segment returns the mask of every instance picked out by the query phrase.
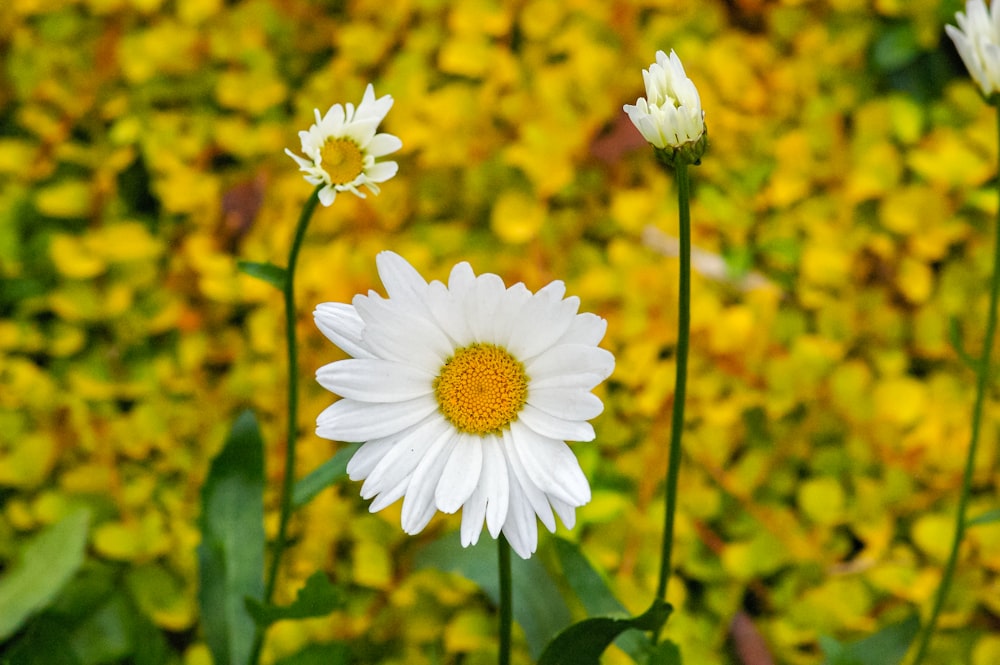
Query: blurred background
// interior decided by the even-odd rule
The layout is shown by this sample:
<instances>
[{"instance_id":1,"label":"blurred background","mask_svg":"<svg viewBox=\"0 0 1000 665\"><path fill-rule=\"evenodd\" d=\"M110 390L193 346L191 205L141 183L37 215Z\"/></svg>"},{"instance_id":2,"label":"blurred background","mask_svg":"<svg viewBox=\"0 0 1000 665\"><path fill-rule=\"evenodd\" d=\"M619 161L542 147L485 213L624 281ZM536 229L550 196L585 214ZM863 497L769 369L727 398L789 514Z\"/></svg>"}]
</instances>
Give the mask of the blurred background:
<instances>
[{"instance_id":1,"label":"blurred background","mask_svg":"<svg viewBox=\"0 0 1000 665\"><path fill-rule=\"evenodd\" d=\"M282 149L299 147L297 133L333 103L359 102L367 82L396 101L381 128L402 138L399 175L363 201L346 193L314 216L298 270L301 387L299 477L331 457L339 445L313 435L315 417L333 398L312 380L315 368L344 356L312 324L313 305L380 288L373 258L382 248L400 252L428 278L444 279L458 260L535 289L556 278L610 324L603 345L618 357L592 443L572 445L595 490L575 529L557 534L576 543L629 610L641 613L652 599L658 568L676 324L676 191L621 109L643 93L641 72L659 50L675 49L701 94L711 144L701 166L692 170L695 268L688 416L668 637L681 644L687 664L769 663L746 652L748 630L777 663L819 664L818 637L857 638L929 604L947 551L969 430L974 378L948 341L952 316L970 354L980 349L996 202L997 122L942 32L960 3L923 0L467 0L4 0L0 6L0 576L36 532L83 504L93 511L84 568L51 615L65 628L81 665L136 662L145 645L157 644L165 662L204 665L211 661L197 628L196 556L200 486L237 412L250 406L261 420L267 449L267 533L274 535L284 451L286 373L281 293L236 270L237 259L285 264L293 226L311 190ZM347 607L323 619L276 624L264 655L270 663L324 640L351 641L360 663L495 663L495 610L477 586L434 565L437 541L457 541L458 518L439 516L416 538L402 534L397 505L373 516L347 480L323 492L297 515L277 597L286 603L317 568L351 590ZM971 528L931 661L988 665L1000 662L1000 527ZM970 515L998 506L997 401L989 399ZM536 559L559 582L552 537L544 534ZM531 662L530 637L517 628L518 662ZM569 594L565 620L586 614ZM632 662L614 649L605 662Z\"/></svg>"}]
</instances>

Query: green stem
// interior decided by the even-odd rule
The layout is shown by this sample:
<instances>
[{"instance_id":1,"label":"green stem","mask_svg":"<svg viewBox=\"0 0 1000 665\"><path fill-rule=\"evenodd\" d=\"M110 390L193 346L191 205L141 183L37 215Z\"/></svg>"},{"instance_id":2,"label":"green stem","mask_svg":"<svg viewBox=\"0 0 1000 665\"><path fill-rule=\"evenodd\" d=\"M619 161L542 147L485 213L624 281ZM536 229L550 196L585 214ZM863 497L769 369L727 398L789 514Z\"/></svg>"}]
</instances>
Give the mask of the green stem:
<instances>
[{"instance_id":1,"label":"green stem","mask_svg":"<svg viewBox=\"0 0 1000 665\"><path fill-rule=\"evenodd\" d=\"M689 208L690 188L688 165L681 163L675 166L678 191L679 217L679 254L680 260L678 326L676 354L676 368L675 391L672 414L669 456L666 477L665 504L665 519L662 546L662 557L656 596L666 601L667 585L671 570L674 525L677 501L677 491L681 454L681 441L684 425L684 417L690 325L690 212ZM660 631L655 631L654 642L658 641Z\"/></svg>"},{"instance_id":2,"label":"green stem","mask_svg":"<svg viewBox=\"0 0 1000 665\"><path fill-rule=\"evenodd\" d=\"M938 618L952 583L957 563L960 546L965 534L967 505L970 498L975 459L981 427L982 416L990 371L990 361L997 322L997 307L1000 294L1000 208L998 208L998 218L995 231L992 280L990 290L987 320L983 345L979 362L975 367L977 376L976 393L972 416L970 440L955 519L955 532L949 555L929 619L922 633L918 649L912 665L918 665L922 662L936 627ZM998 109L998 140L1000 140L1000 109ZM1000 195L1000 174L998 174L997 185Z\"/></svg>"},{"instance_id":3,"label":"green stem","mask_svg":"<svg viewBox=\"0 0 1000 665\"><path fill-rule=\"evenodd\" d=\"M498 559L500 594L499 605L499 654L498 661L499 665L509 665L511 661L512 607L511 548L504 535L500 534L497 540L498 544Z\"/></svg>"},{"instance_id":4,"label":"green stem","mask_svg":"<svg viewBox=\"0 0 1000 665\"><path fill-rule=\"evenodd\" d=\"M280 514L278 531L266 580L264 602L269 603L273 597L281 561L288 543L287 529L292 509L292 492L294 484L297 434L298 386L298 362L296 328L296 310L294 294L294 278L298 257L309 222L319 201L318 194L323 185L318 185L302 209L295 231L289 254L283 288L284 295L288 377L287 427L284 474L280 500ZM250 663L258 663L264 638L263 631L257 630Z\"/></svg>"}]
</instances>

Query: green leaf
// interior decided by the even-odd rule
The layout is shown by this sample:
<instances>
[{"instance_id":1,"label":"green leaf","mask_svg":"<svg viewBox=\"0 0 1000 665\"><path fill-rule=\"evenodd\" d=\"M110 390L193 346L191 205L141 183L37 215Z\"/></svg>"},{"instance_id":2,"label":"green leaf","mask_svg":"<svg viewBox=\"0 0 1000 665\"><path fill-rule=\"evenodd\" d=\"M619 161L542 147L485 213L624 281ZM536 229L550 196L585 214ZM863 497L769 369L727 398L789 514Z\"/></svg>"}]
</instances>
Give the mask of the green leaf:
<instances>
[{"instance_id":1,"label":"green leaf","mask_svg":"<svg viewBox=\"0 0 1000 665\"><path fill-rule=\"evenodd\" d=\"M123 594L115 592L73 628L70 638L71 648L83 664L90 665L119 662L130 655L135 647L133 641L135 609L133 605L127 602Z\"/></svg>"},{"instance_id":2,"label":"green leaf","mask_svg":"<svg viewBox=\"0 0 1000 665\"><path fill-rule=\"evenodd\" d=\"M292 655L276 661L273 665L349 665L351 661L351 652L348 644L337 642L321 644L312 644Z\"/></svg>"},{"instance_id":3,"label":"green leaf","mask_svg":"<svg viewBox=\"0 0 1000 665\"><path fill-rule=\"evenodd\" d=\"M239 270L244 273L268 283L280 290L284 290L287 277L287 273L286 269L267 262L256 262L240 260L236 263Z\"/></svg>"},{"instance_id":4,"label":"green leaf","mask_svg":"<svg viewBox=\"0 0 1000 665\"><path fill-rule=\"evenodd\" d=\"M353 455L362 444L354 443L346 446L337 452L333 457L306 476L295 483L292 496L292 504L295 509L300 508L312 499L321 491L327 487L334 484L347 476L346 470L348 463Z\"/></svg>"},{"instance_id":5,"label":"green leaf","mask_svg":"<svg viewBox=\"0 0 1000 665\"><path fill-rule=\"evenodd\" d=\"M299 619L324 616L337 609L344 607L346 600L342 589L333 585L322 571L317 571L307 581L304 587L300 589L294 602L287 606L266 605L256 600L247 598L247 606L250 613L260 627L266 627L277 621L288 619Z\"/></svg>"},{"instance_id":6,"label":"green leaf","mask_svg":"<svg viewBox=\"0 0 1000 665\"><path fill-rule=\"evenodd\" d=\"M4 659L0 661L4 665L83 665L72 649L66 627L47 614L43 614L37 618L29 622L24 632L4 655Z\"/></svg>"},{"instance_id":7,"label":"green leaf","mask_svg":"<svg viewBox=\"0 0 1000 665\"><path fill-rule=\"evenodd\" d=\"M252 412L246 410L236 420L223 449L213 461L203 489L200 522L202 541L198 548L200 586L199 601L205 640L217 665L243 665L248 662L254 638L255 625L245 606L245 598L262 599L264 594L263 576L265 539L263 524L263 492L264 488L263 443L257 422Z\"/></svg>"},{"instance_id":8,"label":"green leaf","mask_svg":"<svg viewBox=\"0 0 1000 665\"><path fill-rule=\"evenodd\" d=\"M1000 509L992 509L969 520L966 524L967 527L982 525L1000 522Z\"/></svg>"},{"instance_id":9,"label":"green leaf","mask_svg":"<svg viewBox=\"0 0 1000 665\"><path fill-rule=\"evenodd\" d=\"M561 565L564 577L589 615L629 614L627 608L621 604L611 591L605 581L584 556L576 544L561 538L555 538L555 549ZM614 643L637 662L652 647L649 638L643 633L637 630L626 630L617 637Z\"/></svg>"},{"instance_id":10,"label":"green leaf","mask_svg":"<svg viewBox=\"0 0 1000 665\"><path fill-rule=\"evenodd\" d=\"M919 620L916 615L912 615L903 621L885 626L881 630L866 638L852 643L844 644L832 638L824 636L820 638L819 642L825 656L824 665L897 665L902 662L920 628Z\"/></svg>"},{"instance_id":11,"label":"green leaf","mask_svg":"<svg viewBox=\"0 0 1000 665\"><path fill-rule=\"evenodd\" d=\"M657 598L650 608L640 616L629 618L598 617L586 619L570 626L549 643L538 662L541 665L599 665L601 655L622 632L633 628L648 631L658 630L666 620L672 610L671 606Z\"/></svg>"},{"instance_id":12,"label":"green leaf","mask_svg":"<svg viewBox=\"0 0 1000 665\"><path fill-rule=\"evenodd\" d=\"M682 665L682 660L679 646L668 640L660 643L653 648L650 653L647 665Z\"/></svg>"},{"instance_id":13,"label":"green leaf","mask_svg":"<svg viewBox=\"0 0 1000 665\"><path fill-rule=\"evenodd\" d=\"M548 641L571 621L571 615L553 579L537 557L526 560L511 556L513 616L523 630L532 658L536 660ZM456 532L446 534L420 551L414 560L418 568L433 568L458 574L475 583L495 603L499 603L499 584L497 543L486 534L475 547L463 548Z\"/></svg>"},{"instance_id":14,"label":"green leaf","mask_svg":"<svg viewBox=\"0 0 1000 665\"><path fill-rule=\"evenodd\" d=\"M58 522L35 536L22 549L19 559L0 579L0 638L1 642L20 628L28 617L47 606L82 565L90 520L90 511L80 508L68 514Z\"/></svg>"}]
</instances>

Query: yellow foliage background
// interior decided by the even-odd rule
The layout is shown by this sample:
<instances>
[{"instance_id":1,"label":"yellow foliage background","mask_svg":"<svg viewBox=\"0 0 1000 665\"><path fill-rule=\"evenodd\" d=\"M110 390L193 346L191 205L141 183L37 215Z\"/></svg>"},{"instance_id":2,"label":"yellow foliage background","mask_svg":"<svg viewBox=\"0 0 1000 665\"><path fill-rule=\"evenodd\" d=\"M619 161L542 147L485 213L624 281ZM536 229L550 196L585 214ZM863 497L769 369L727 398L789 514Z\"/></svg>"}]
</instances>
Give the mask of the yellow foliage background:
<instances>
[{"instance_id":1,"label":"yellow foliage background","mask_svg":"<svg viewBox=\"0 0 1000 665\"><path fill-rule=\"evenodd\" d=\"M367 82L396 101L382 128L401 137L400 172L377 197L342 196L314 217L297 273L301 351L300 477L333 455L338 446L313 435L314 419L332 398L310 379L316 368L342 356L311 324L312 305L379 288L373 256L383 248L400 252L427 277L442 279L457 260L535 289L556 278L610 323L604 345L617 356L594 443L573 445L595 492L568 538L577 541L631 611L644 610L656 584L676 329L676 191L620 108L642 94L642 72L658 49L676 50L700 92L710 136L710 150L692 174L695 265L690 381L670 634L691 664L736 663L729 627L738 612L748 611L779 663L819 663L818 635L860 636L929 603L945 557L969 429L973 378L948 342L949 320L958 317L965 346L974 354L981 346L998 166L995 121L941 31L959 4L926 0L569 0L326 0L3 0L0 10L0 560L9 561L22 541L81 501L98 508L87 556L114 566L145 614L173 637L188 665L208 662L198 635L195 594L198 497L207 466L239 409L252 406L263 422L267 451L269 534L275 533L284 444L285 364L280 293L236 270L237 259L284 264L293 226L310 190L284 151L311 122L314 109L359 99ZM349 607L331 617L275 626L265 656L272 661L314 640L345 639L374 644L388 663L493 662L496 646L492 609L475 587L453 576L413 568L413 552L458 525L441 515L416 539L400 532L398 506L371 516L353 482L326 490L293 520L294 543L278 594L285 602L316 568L353 587ZM935 648L936 662L987 665L1000 660L1000 529L992 525L971 529ZM990 397L975 478L972 515L998 506L997 401Z\"/></svg>"}]
</instances>

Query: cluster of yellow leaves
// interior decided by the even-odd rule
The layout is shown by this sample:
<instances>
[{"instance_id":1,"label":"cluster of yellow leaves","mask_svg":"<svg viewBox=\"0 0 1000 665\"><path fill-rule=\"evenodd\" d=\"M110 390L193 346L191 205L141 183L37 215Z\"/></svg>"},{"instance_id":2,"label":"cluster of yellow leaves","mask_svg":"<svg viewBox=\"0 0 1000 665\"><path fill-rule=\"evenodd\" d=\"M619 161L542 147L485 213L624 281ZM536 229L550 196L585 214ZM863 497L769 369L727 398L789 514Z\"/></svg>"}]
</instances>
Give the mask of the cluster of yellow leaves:
<instances>
[{"instance_id":1,"label":"cluster of yellow leaves","mask_svg":"<svg viewBox=\"0 0 1000 665\"><path fill-rule=\"evenodd\" d=\"M640 72L658 49L676 49L701 93L712 147L694 174L695 269L692 354L672 632L690 662L724 663L730 618L749 604L779 662L817 663L816 636L871 630L909 602L925 607L938 579L967 440L971 378L948 342L949 319L958 316L967 348L979 349L996 163L994 116L948 59L937 2L689 2L674 0L472 2L350 0L342 3L177 0L9 0L0 4L0 109L0 489L0 559L25 536L83 500L103 507L91 537L92 556L124 564L139 607L166 631L194 626L198 487L235 411L251 405L265 422L271 509L281 477L284 367L279 294L235 269L239 258L283 264L293 223L310 190L282 152L311 121L314 108L358 99L367 81L397 101L384 126L403 140L399 173L377 198L342 197L314 218L299 274L302 400L300 476L326 460L336 447L309 434L330 397L308 379L315 368L339 356L310 324L311 304L344 300L377 285L373 257L382 248L401 252L425 275L441 279L458 259L536 288L557 277L610 322L606 344L618 358L595 443L574 446L595 491L572 533L631 610L643 610L655 585L662 518L660 493L673 392L676 295L674 189L620 109L642 93ZM365 638L394 647L392 662L427 663L439 651L489 663L496 645L488 607L471 588L429 573L410 574L407 542L393 510L369 516L353 484L323 493L298 516L281 600L319 567L356 587L348 607L329 618L275 627L269 659L315 640ZM942 637L938 649L966 649L976 665L995 661L1000 645L984 628L1000 614L1000 539L994 526L972 530L946 624L969 628L970 642ZM976 476L976 511L996 507L996 428L986 428ZM893 69L878 59L900 33L913 39L912 61ZM924 66L939 68L931 92L905 86ZM457 524L441 517L422 538L432 539ZM185 662L206 663L204 645L193 644Z\"/></svg>"}]
</instances>

